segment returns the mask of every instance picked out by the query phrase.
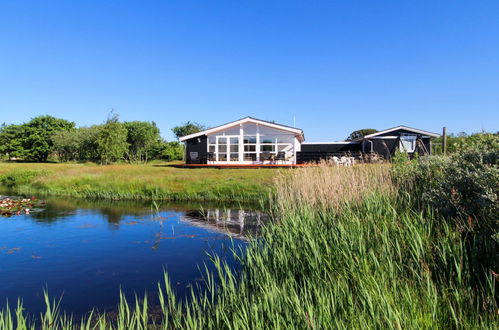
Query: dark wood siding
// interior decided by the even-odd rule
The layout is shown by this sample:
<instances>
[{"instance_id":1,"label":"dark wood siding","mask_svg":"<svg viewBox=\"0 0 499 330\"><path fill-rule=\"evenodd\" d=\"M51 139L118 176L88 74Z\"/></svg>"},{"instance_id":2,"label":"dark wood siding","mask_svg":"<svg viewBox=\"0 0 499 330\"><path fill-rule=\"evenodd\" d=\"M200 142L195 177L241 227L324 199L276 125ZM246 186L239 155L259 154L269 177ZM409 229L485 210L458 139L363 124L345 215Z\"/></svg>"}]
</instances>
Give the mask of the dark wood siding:
<instances>
[{"instance_id":1,"label":"dark wood siding","mask_svg":"<svg viewBox=\"0 0 499 330\"><path fill-rule=\"evenodd\" d=\"M365 142L365 150L369 152L370 150L370 142L368 141L371 141L373 145L372 151L383 157L385 159L389 159L395 154L399 144L397 139L392 139L394 138L390 139L377 139L369 140Z\"/></svg>"},{"instance_id":2,"label":"dark wood siding","mask_svg":"<svg viewBox=\"0 0 499 330\"><path fill-rule=\"evenodd\" d=\"M201 164L206 163L207 153L207 137L205 134L204 136L193 138L186 141L186 164ZM197 154L197 158L193 157Z\"/></svg>"},{"instance_id":3,"label":"dark wood siding","mask_svg":"<svg viewBox=\"0 0 499 330\"><path fill-rule=\"evenodd\" d=\"M429 153L427 154L431 154L431 138L423 138L422 140L427 152Z\"/></svg>"},{"instance_id":4,"label":"dark wood siding","mask_svg":"<svg viewBox=\"0 0 499 330\"><path fill-rule=\"evenodd\" d=\"M345 142L346 143L323 144L318 143L316 144L301 144L301 151L297 153L297 163L302 164L302 163L317 162L328 159L335 156L339 157L343 156L348 155L356 157L360 156L361 144L357 143Z\"/></svg>"},{"instance_id":5,"label":"dark wood siding","mask_svg":"<svg viewBox=\"0 0 499 330\"><path fill-rule=\"evenodd\" d=\"M362 153L368 154L372 152L377 154L389 161L395 154L399 148L399 142L400 136L404 133L415 135L420 135L413 132L402 129L382 134L375 137L362 140L357 143L353 142L349 143L347 142L343 143L327 144L316 143L310 144L302 144L301 151L297 153L297 163L315 162L335 156L339 156L348 155L356 157L360 157ZM430 144L431 137L423 137L422 140L427 153L431 153ZM424 150L417 148L415 152L424 153Z\"/></svg>"},{"instance_id":6,"label":"dark wood siding","mask_svg":"<svg viewBox=\"0 0 499 330\"><path fill-rule=\"evenodd\" d=\"M372 144L372 152L376 153L386 159L391 159L399 149L399 140L400 136L404 133L415 135L420 135L413 132L402 129L383 134L363 141L363 151L367 153L371 152L371 142ZM421 137L427 153L431 153L430 143L431 137ZM424 151L417 147L415 151L423 155ZM383 138L384 135L387 138Z\"/></svg>"},{"instance_id":7,"label":"dark wood siding","mask_svg":"<svg viewBox=\"0 0 499 330\"><path fill-rule=\"evenodd\" d=\"M345 143L325 144L301 144L301 152L356 152L361 151L361 143L349 143Z\"/></svg>"}]
</instances>

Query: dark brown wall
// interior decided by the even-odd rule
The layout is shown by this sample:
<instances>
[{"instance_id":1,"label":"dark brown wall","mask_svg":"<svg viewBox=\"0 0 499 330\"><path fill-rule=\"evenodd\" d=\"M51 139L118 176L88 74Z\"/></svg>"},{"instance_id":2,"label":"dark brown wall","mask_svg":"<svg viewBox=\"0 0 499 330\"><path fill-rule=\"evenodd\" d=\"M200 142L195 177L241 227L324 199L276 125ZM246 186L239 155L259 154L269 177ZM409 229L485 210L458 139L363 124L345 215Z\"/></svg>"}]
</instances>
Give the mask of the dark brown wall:
<instances>
[{"instance_id":1,"label":"dark brown wall","mask_svg":"<svg viewBox=\"0 0 499 330\"><path fill-rule=\"evenodd\" d=\"M186 141L186 164L197 164L206 163L207 149L207 136L200 136L202 137L193 138ZM197 153L198 156L197 159L191 157L191 153Z\"/></svg>"},{"instance_id":2,"label":"dark brown wall","mask_svg":"<svg viewBox=\"0 0 499 330\"><path fill-rule=\"evenodd\" d=\"M352 143L330 144L317 144L301 144L301 152L354 152L361 151L361 143Z\"/></svg>"}]
</instances>

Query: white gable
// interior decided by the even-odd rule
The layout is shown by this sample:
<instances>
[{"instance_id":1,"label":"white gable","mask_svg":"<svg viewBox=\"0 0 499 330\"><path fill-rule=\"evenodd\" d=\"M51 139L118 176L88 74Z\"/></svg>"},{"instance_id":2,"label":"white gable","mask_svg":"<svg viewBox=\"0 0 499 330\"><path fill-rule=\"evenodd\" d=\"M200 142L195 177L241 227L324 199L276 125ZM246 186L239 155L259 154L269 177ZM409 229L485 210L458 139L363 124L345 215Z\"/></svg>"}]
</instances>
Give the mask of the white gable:
<instances>
[{"instance_id":1,"label":"white gable","mask_svg":"<svg viewBox=\"0 0 499 330\"><path fill-rule=\"evenodd\" d=\"M197 137L214 133L236 127L242 124L252 123L260 125L266 127L268 127L288 132L295 134L299 140L304 141L303 131L299 129L273 123L249 117L247 117L242 119L219 126L206 130L185 136L178 138L181 142Z\"/></svg>"}]
</instances>

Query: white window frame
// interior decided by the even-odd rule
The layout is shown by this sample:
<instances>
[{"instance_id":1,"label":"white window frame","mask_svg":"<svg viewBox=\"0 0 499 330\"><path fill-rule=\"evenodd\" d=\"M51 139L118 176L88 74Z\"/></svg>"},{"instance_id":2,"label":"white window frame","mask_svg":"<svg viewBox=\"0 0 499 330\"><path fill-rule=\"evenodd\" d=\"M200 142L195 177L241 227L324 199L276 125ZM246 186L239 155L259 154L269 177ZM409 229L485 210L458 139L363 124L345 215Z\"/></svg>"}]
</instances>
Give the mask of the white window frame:
<instances>
[{"instance_id":1,"label":"white window frame","mask_svg":"<svg viewBox=\"0 0 499 330\"><path fill-rule=\"evenodd\" d=\"M270 134L266 135L270 138L265 138L265 135L260 134L260 125L256 123L256 134L246 134L244 129L242 122L239 126L239 135L225 135L225 132L219 132L220 135L213 134L207 137L207 152L210 152L210 147L214 147L215 163L220 164L234 163L245 164L260 164L263 162L260 157L263 152L261 147L272 144L274 151L268 151L276 156L281 147L285 153L287 159L286 162L294 163L296 159L295 158L296 153L299 148L297 148L297 140L296 136L293 136L293 141L288 143L278 143L279 138ZM230 157L230 138L238 138L238 160L231 160ZM219 140L222 138L227 139L227 151L223 153L227 155L227 160L221 161L219 158L220 155L219 150ZM244 143L244 136L249 137L256 137L256 143ZM256 155L255 160L244 160L244 154L251 154ZM245 146L255 146L255 151L245 151ZM210 138L215 137L215 144L210 143ZM271 139L271 143L264 143L261 141Z\"/></svg>"}]
</instances>

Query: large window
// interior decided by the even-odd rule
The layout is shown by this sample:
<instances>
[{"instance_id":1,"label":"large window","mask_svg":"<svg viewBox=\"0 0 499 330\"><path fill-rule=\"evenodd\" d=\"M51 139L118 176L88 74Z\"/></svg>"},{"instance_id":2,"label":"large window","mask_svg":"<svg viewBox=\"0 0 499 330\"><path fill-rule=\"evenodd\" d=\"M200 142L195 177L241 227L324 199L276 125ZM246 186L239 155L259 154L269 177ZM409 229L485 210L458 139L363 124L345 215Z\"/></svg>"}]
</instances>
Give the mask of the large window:
<instances>
[{"instance_id":1,"label":"large window","mask_svg":"<svg viewBox=\"0 0 499 330\"><path fill-rule=\"evenodd\" d=\"M411 153L415 151L416 147L416 139L417 139L416 135L403 133L400 137L400 151L404 152L408 152Z\"/></svg>"},{"instance_id":2,"label":"large window","mask_svg":"<svg viewBox=\"0 0 499 330\"><path fill-rule=\"evenodd\" d=\"M218 148L218 161L227 161L227 137L219 137L221 136L217 137L218 141L217 140Z\"/></svg>"},{"instance_id":3,"label":"large window","mask_svg":"<svg viewBox=\"0 0 499 330\"><path fill-rule=\"evenodd\" d=\"M229 140L230 144L229 149L230 147L230 161L239 161L239 137L230 137Z\"/></svg>"},{"instance_id":4,"label":"large window","mask_svg":"<svg viewBox=\"0 0 499 330\"><path fill-rule=\"evenodd\" d=\"M243 140L243 146L244 150L243 157L243 161L249 161L253 162L257 160L257 153L256 149L257 145L257 136L255 135L244 135Z\"/></svg>"},{"instance_id":5,"label":"large window","mask_svg":"<svg viewBox=\"0 0 499 330\"><path fill-rule=\"evenodd\" d=\"M278 153L284 156L286 160L292 160L294 156L294 134L283 130L272 128L262 125L258 126L252 123L241 126L233 127L214 133L208 136L208 151L214 153L216 161L221 162L246 162L250 163L257 162L266 162L277 158Z\"/></svg>"}]
</instances>

